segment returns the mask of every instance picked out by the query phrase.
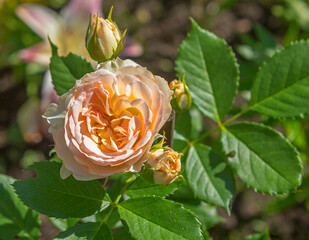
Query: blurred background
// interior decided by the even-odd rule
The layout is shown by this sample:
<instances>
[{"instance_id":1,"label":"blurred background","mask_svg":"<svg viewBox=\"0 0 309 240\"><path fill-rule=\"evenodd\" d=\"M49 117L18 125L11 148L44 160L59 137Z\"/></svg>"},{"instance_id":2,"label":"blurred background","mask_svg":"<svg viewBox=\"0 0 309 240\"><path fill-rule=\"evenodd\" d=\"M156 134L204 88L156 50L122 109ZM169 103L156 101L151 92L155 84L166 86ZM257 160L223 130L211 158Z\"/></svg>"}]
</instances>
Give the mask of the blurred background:
<instances>
[{"instance_id":1,"label":"blurred background","mask_svg":"<svg viewBox=\"0 0 309 240\"><path fill-rule=\"evenodd\" d=\"M309 0L153 0L0 0L0 171L21 180L34 174L22 171L32 162L47 159L53 143L45 120L40 117L49 103L57 101L58 96L53 90L48 69L50 50L47 41L47 34L57 46L60 54L65 55L71 51L89 59L89 57L84 47L84 38L90 13L102 12L106 17L111 6L114 5L113 18L123 32L127 27L126 47L122 53L122 58L131 58L156 74L170 81L175 80L174 62L177 56L177 50L190 28L189 17L193 17L203 27L225 39L235 52L239 61L241 74L240 91L231 114L235 113L246 106L250 95L249 91L259 66L277 50L296 40L309 38ZM210 206L206 211L210 235L215 239L242 239L249 234L262 232L269 228L271 239L296 240L309 239L309 191L308 162L309 120L308 116L289 120L279 120L259 116L254 113L248 113L243 119L257 120L274 127L285 135L300 151L304 166L303 184L296 192L278 197L260 194L246 188L244 184L237 180L237 192L234 199L230 217L223 211ZM43 218L43 239L51 239L58 230ZM210 120L203 118L202 129L211 129L216 125ZM220 148L215 135L207 143L216 148Z\"/></svg>"}]
</instances>

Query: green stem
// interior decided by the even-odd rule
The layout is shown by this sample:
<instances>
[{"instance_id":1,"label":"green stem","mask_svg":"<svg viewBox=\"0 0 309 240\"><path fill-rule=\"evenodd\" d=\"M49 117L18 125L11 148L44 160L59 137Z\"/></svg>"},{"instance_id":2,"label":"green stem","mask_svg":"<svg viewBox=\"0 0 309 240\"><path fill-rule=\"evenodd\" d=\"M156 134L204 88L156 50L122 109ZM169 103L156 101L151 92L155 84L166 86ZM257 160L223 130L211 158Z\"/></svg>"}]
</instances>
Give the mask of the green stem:
<instances>
[{"instance_id":1,"label":"green stem","mask_svg":"<svg viewBox=\"0 0 309 240\"><path fill-rule=\"evenodd\" d=\"M232 117L223 123L222 125L225 126L229 123L238 118L244 114L251 110L252 106L248 107L242 111Z\"/></svg>"},{"instance_id":2,"label":"green stem","mask_svg":"<svg viewBox=\"0 0 309 240\"><path fill-rule=\"evenodd\" d=\"M137 178L135 177L137 176L133 175L131 177L127 179L125 184L116 198L114 202L111 203L111 207L105 218L102 220L101 225L106 222L109 218L111 214L115 208L118 204L123 194L131 183Z\"/></svg>"},{"instance_id":3,"label":"green stem","mask_svg":"<svg viewBox=\"0 0 309 240\"><path fill-rule=\"evenodd\" d=\"M220 130L224 129L224 127L228 124L241 116L249 111L250 111L252 106L250 106L237 114L233 116L223 123L219 122L218 126L215 128L202 134L202 135L193 141L188 143L188 145L183 149L182 153L185 154L187 154L186 153L190 147L190 146L194 145L194 144L202 141L210 135Z\"/></svg>"},{"instance_id":4,"label":"green stem","mask_svg":"<svg viewBox=\"0 0 309 240\"><path fill-rule=\"evenodd\" d=\"M218 125L217 127L211 130L206 132L203 134L198 138L193 141L192 141L190 145L194 145L194 144L203 140L210 135L215 132L221 129Z\"/></svg>"},{"instance_id":5,"label":"green stem","mask_svg":"<svg viewBox=\"0 0 309 240\"><path fill-rule=\"evenodd\" d=\"M103 190L104 189L106 184L108 181L109 177L106 177L104 182L102 186Z\"/></svg>"}]
</instances>

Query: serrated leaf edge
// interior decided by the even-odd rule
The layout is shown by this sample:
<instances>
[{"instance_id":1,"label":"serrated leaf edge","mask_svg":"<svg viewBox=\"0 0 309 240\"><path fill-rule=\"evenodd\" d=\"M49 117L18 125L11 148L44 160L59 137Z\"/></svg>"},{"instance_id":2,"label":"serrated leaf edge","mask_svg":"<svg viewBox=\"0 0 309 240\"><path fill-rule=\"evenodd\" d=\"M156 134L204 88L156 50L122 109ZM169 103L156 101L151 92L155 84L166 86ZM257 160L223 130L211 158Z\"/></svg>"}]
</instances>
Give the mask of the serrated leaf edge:
<instances>
[{"instance_id":1,"label":"serrated leaf edge","mask_svg":"<svg viewBox=\"0 0 309 240\"><path fill-rule=\"evenodd\" d=\"M252 86L250 90L250 93L252 93L253 87L256 80L260 75L263 68L276 56L297 45L302 44L309 44L309 39L302 39L300 40L294 41L291 43L286 47L280 49L276 49L275 53L273 55L263 62L263 64L259 67L255 78ZM289 119L296 117L301 117L309 115L309 112L300 114L282 117L283 116L273 116L266 114L254 109L251 108L257 104L258 104L266 99L270 98L268 97L259 102L252 104L251 103L252 98L250 99L248 108L251 110L255 111L270 117L276 119L282 120ZM280 91L271 96L271 97L281 92L282 91ZM295 84L292 84L287 87L289 87Z\"/></svg>"},{"instance_id":2,"label":"serrated leaf edge","mask_svg":"<svg viewBox=\"0 0 309 240\"><path fill-rule=\"evenodd\" d=\"M229 127L232 126L243 124L243 123L256 126L261 126L273 132L281 137L283 141L285 141L293 150L296 154L299 161L298 160L298 164L301 170L301 172L298 177L297 182L298 180L298 184L297 187L301 185L302 179L302 175L303 167L302 162L299 156L299 152L297 150L281 133L266 125L259 123L250 122L246 121L242 121L231 125L229 125ZM263 193L261 194L279 195L283 195L291 192L293 190L282 191L284 192L268 191L270 192L262 191L258 190L249 184L242 180L243 179L239 176L244 183L245 183L247 187L251 188L256 192ZM227 128L226 128L222 130L234 136L233 134L229 132ZM238 176L235 169L231 166L230 168L233 170L234 174ZM229 161L227 161L227 162L230 166ZM222 142L222 137L221 140Z\"/></svg>"},{"instance_id":3,"label":"serrated leaf edge","mask_svg":"<svg viewBox=\"0 0 309 240\"><path fill-rule=\"evenodd\" d=\"M179 71L177 62L178 58L181 53L183 46L185 40L192 35L192 30L193 32L194 28L198 29L205 33L211 37L221 42L226 46L228 46L227 42L223 39L217 36L213 33L199 26L197 22L192 18L190 16L190 20L192 25L191 29L187 34L185 38L180 45L177 50L177 57L175 67L175 71L177 75L178 79L179 78L184 74ZM240 76L239 64L237 61L236 55L231 46L227 47L227 48L230 53L234 63L234 66L236 70L236 86L234 96L231 103L229 109L228 107L227 112L222 118L219 116L216 99L214 95L213 93L214 101L216 106L215 112L216 114L217 121L221 122L221 121L225 115L229 112L232 106L235 101L237 93L239 88ZM212 86L211 82L210 80L210 85ZM213 88L210 90L213 92Z\"/></svg>"},{"instance_id":4,"label":"serrated leaf edge","mask_svg":"<svg viewBox=\"0 0 309 240\"><path fill-rule=\"evenodd\" d=\"M199 232L201 237L203 236L203 232L201 228L201 224L199 220L196 216L196 215L192 213L193 212L184 207L181 203L165 199L160 198L162 197L157 197L149 196L147 197L137 197L133 199L135 199L142 198L140 199L147 198L159 199L161 200L170 202L178 206L185 211L191 214L199 225ZM121 202L117 207L119 208L120 207L125 210L128 211L128 210L121 206ZM173 233L178 235L178 233L173 232L167 229L165 229ZM134 213L136 215L144 219L144 218ZM131 233L130 228L129 231L132 237L133 237ZM154 222L152 222L147 219L146 220L152 223ZM121 220L125 221L125 220L121 218ZM153 224L157 225L156 223Z\"/></svg>"}]
</instances>

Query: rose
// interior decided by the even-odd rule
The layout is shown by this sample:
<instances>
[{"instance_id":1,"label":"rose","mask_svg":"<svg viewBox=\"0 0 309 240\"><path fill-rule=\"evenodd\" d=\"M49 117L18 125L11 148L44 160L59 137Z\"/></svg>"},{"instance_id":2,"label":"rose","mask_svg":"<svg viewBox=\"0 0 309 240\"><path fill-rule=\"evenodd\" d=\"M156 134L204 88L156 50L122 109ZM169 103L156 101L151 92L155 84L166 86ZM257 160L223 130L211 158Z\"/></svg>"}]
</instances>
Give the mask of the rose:
<instances>
[{"instance_id":1,"label":"rose","mask_svg":"<svg viewBox=\"0 0 309 240\"><path fill-rule=\"evenodd\" d=\"M135 172L139 171L146 160L144 156L151 146L155 136L169 117L171 110L170 101L172 93L169 89L167 82L162 78L154 75L146 69L129 60L123 61L118 59L114 62L110 61L101 65L101 69L86 75L76 82L75 86L67 93L62 95L59 100L59 104L51 104L44 115L50 125L50 131L53 135L56 153L63 162L61 170L61 177L65 179L71 172L77 180L86 180L102 178L126 171Z\"/></svg>"},{"instance_id":2,"label":"rose","mask_svg":"<svg viewBox=\"0 0 309 240\"><path fill-rule=\"evenodd\" d=\"M89 25L86 36L86 47L92 59L97 60L95 61L102 62L111 59L115 58L120 52L123 48L122 40L124 36L121 38L120 33L117 27L114 23L107 19L99 18L96 13L92 18L92 21L90 17Z\"/></svg>"},{"instance_id":3,"label":"rose","mask_svg":"<svg viewBox=\"0 0 309 240\"><path fill-rule=\"evenodd\" d=\"M192 100L190 92L188 86L186 85L184 77L183 78L182 80L175 80L171 82L170 82L169 86L172 91L174 91L171 102L172 108L177 112L181 112L186 111L190 109Z\"/></svg>"},{"instance_id":4,"label":"rose","mask_svg":"<svg viewBox=\"0 0 309 240\"><path fill-rule=\"evenodd\" d=\"M149 152L147 160L149 164L153 170L153 180L155 184L162 184L166 185L173 181L177 176L180 172L181 168L181 163L180 159L181 155L177 152L170 148L162 148L160 149L156 149Z\"/></svg>"}]
</instances>

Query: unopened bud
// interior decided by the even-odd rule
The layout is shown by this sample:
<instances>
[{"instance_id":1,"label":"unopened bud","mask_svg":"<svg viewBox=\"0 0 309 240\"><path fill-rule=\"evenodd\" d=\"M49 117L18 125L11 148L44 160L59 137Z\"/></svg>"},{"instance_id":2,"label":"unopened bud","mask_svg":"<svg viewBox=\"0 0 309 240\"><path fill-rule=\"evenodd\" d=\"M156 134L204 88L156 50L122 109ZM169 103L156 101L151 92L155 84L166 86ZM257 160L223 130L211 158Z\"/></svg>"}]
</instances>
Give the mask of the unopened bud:
<instances>
[{"instance_id":1,"label":"unopened bud","mask_svg":"<svg viewBox=\"0 0 309 240\"><path fill-rule=\"evenodd\" d=\"M125 32L121 38L117 25L112 21L110 16L111 11L108 19L99 18L97 14L95 14L90 18L87 32L86 37L86 47L92 59L97 60L95 61L101 62L109 60L116 58L118 54L122 51L123 47L123 40Z\"/></svg>"},{"instance_id":2,"label":"unopened bud","mask_svg":"<svg viewBox=\"0 0 309 240\"><path fill-rule=\"evenodd\" d=\"M162 148L164 149L159 149L153 150L149 152L149 156L147 160L149 164L153 169L153 180L155 184L161 184L166 185L173 181L177 176L180 172L181 168L181 163L180 159L182 155L170 148Z\"/></svg>"},{"instance_id":3,"label":"unopened bud","mask_svg":"<svg viewBox=\"0 0 309 240\"><path fill-rule=\"evenodd\" d=\"M184 78L181 80L175 80L170 83L169 86L172 91L174 91L174 93L172 97L171 104L173 108L176 112L180 112L189 110L191 106L192 98L191 100L191 95L189 89L186 84Z\"/></svg>"}]
</instances>

